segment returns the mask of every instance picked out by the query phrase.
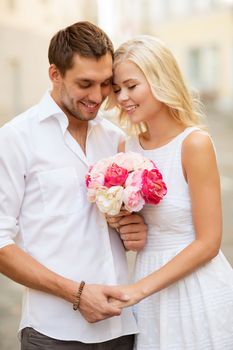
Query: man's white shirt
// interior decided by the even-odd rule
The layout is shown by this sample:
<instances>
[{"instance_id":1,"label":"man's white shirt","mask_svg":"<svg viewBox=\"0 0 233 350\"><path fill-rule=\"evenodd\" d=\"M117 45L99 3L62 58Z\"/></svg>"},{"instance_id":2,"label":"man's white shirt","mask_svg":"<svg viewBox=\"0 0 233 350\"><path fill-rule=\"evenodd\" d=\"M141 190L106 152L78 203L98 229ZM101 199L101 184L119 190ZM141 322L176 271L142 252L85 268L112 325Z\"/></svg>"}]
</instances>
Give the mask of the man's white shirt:
<instances>
[{"instance_id":1,"label":"man's white shirt","mask_svg":"<svg viewBox=\"0 0 233 350\"><path fill-rule=\"evenodd\" d=\"M68 119L47 92L40 103L3 126L0 130L0 248L16 243L27 253L51 270L63 276L79 282L115 285L127 283L128 279L126 256L121 240L116 232L108 228L104 215L99 212L95 204L88 203L86 195L85 176L90 165L102 158L115 154L119 143L123 136L121 130L108 121L99 116L89 122L86 146L86 156L67 129ZM88 323L78 311L74 312L71 304L57 297L25 287L20 329L29 326L44 334L56 339L73 340L89 343L101 342L124 335L138 332L136 323L130 308L124 309L121 315L92 324Z\"/></svg>"}]
</instances>

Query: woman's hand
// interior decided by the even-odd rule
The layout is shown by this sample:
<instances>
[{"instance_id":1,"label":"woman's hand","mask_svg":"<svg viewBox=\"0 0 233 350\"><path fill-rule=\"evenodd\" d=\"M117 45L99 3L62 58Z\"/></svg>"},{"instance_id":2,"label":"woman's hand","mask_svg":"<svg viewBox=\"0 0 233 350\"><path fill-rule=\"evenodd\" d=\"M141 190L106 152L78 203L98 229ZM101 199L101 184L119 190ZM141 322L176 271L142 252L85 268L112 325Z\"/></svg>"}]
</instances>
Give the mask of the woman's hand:
<instances>
[{"instance_id":1,"label":"woman's hand","mask_svg":"<svg viewBox=\"0 0 233 350\"><path fill-rule=\"evenodd\" d=\"M134 283L134 284L120 286L116 287L118 290L129 298L130 299L126 301L122 301L111 298L109 301L112 305L119 308L123 308L131 306L136 304L142 299L143 299L142 287L138 283Z\"/></svg>"}]
</instances>

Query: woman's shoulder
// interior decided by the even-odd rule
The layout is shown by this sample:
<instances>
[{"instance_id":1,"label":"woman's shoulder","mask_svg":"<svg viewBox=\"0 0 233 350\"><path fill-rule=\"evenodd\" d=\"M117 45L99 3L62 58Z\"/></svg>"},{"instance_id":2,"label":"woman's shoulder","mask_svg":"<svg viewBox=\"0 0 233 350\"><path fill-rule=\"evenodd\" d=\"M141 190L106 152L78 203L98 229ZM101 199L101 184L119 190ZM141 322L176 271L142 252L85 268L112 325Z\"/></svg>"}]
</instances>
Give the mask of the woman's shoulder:
<instances>
[{"instance_id":1,"label":"woman's shoulder","mask_svg":"<svg viewBox=\"0 0 233 350\"><path fill-rule=\"evenodd\" d=\"M182 147L184 151L191 152L198 151L202 151L209 148L213 148L213 142L211 137L209 133L205 130L200 129L196 129L186 136L187 137L183 140L183 144Z\"/></svg>"},{"instance_id":2,"label":"woman's shoulder","mask_svg":"<svg viewBox=\"0 0 233 350\"><path fill-rule=\"evenodd\" d=\"M210 135L207 131L201 130L196 130L187 136L183 142L182 149L182 162L185 168L190 168L193 172L197 172L199 168L206 169L208 168L210 170L212 166L216 164L216 155L214 146Z\"/></svg>"}]
</instances>

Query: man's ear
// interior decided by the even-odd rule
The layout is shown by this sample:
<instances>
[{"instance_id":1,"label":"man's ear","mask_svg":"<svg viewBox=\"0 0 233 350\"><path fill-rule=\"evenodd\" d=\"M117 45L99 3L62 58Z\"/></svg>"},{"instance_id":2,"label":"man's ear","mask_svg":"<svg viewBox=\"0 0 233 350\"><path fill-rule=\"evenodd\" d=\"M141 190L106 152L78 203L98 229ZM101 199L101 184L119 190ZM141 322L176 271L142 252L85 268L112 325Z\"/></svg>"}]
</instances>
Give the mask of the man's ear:
<instances>
[{"instance_id":1,"label":"man's ear","mask_svg":"<svg viewBox=\"0 0 233 350\"><path fill-rule=\"evenodd\" d=\"M55 64L51 64L49 67L49 76L51 81L56 84L56 83L60 82L61 78L61 74L59 70L56 66Z\"/></svg>"}]
</instances>

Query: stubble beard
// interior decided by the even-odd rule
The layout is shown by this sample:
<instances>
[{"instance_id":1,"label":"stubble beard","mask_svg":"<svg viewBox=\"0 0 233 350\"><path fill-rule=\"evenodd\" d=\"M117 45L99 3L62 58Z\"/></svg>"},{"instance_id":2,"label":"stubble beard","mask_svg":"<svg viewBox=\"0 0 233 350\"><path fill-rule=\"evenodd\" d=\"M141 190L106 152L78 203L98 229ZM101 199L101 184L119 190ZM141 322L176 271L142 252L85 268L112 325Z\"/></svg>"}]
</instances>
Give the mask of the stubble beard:
<instances>
[{"instance_id":1,"label":"stubble beard","mask_svg":"<svg viewBox=\"0 0 233 350\"><path fill-rule=\"evenodd\" d=\"M66 91L63 87L60 98L62 109L66 115L67 115L76 119L76 120L89 122L87 121L95 119L99 111L99 108L96 113L92 115L90 114L87 116L84 115L78 107L75 107L75 103L74 99L70 98L66 92Z\"/></svg>"},{"instance_id":2,"label":"stubble beard","mask_svg":"<svg viewBox=\"0 0 233 350\"><path fill-rule=\"evenodd\" d=\"M78 110L73 107L73 101L70 101L72 102L68 104L64 102L62 102L63 109L65 112L65 113L74 118L80 121L88 121L93 119L97 116L95 115L94 115L90 117L86 117Z\"/></svg>"}]
</instances>

